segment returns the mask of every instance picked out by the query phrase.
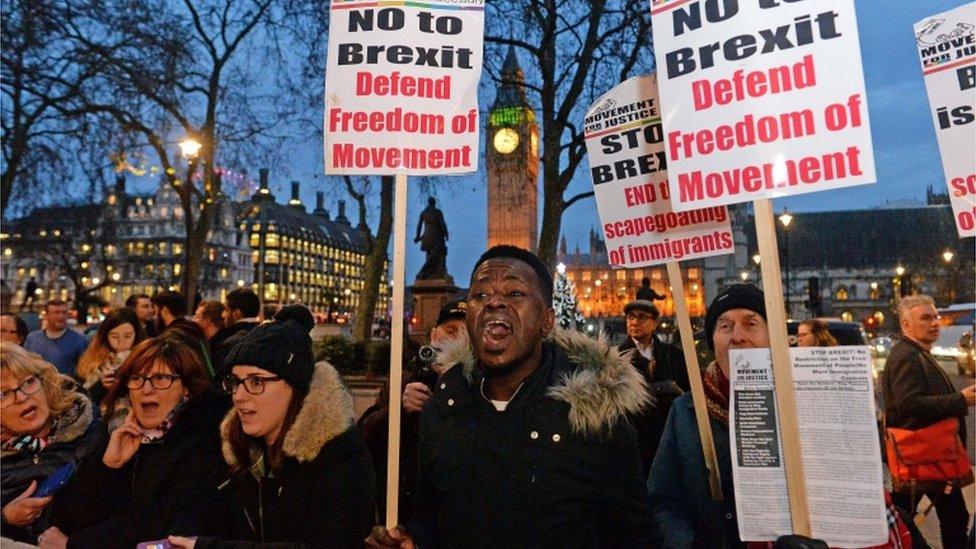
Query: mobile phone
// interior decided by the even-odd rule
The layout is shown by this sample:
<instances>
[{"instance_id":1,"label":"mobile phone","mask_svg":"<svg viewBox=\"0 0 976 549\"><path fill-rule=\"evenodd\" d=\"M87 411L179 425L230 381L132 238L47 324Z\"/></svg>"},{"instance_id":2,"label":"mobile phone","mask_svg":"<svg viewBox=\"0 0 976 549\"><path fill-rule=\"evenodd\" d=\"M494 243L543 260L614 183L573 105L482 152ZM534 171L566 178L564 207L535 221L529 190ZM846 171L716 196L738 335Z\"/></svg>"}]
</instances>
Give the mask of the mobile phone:
<instances>
[{"instance_id":1,"label":"mobile phone","mask_svg":"<svg viewBox=\"0 0 976 549\"><path fill-rule=\"evenodd\" d=\"M167 539L152 541L139 543L136 547L136 549L173 549L175 546L170 543Z\"/></svg>"},{"instance_id":2,"label":"mobile phone","mask_svg":"<svg viewBox=\"0 0 976 549\"><path fill-rule=\"evenodd\" d=\"M40 498L52 495L66 485L75 472L76 466L75 462L69 461L63 465L48 477L40 483L37 489L31 497Z\"/></svg>"}]
</instances>

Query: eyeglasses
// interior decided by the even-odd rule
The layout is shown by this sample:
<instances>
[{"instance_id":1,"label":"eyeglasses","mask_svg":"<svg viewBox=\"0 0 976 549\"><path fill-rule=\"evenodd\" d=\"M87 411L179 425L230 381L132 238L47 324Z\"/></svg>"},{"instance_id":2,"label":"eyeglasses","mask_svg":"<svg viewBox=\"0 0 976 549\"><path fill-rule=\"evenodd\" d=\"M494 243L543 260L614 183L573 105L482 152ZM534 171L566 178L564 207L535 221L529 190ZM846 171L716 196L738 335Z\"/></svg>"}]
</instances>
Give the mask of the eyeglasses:
<instances>
[{"instance_id":1,"label":"eyeglasses","mask_svg":"<svg viewBox=\"0 0 976 549\"><path fill-rule=\"evenodd\" d=\"M227 375L222 379L221 384L223 391L231 395L235 394L239 386L243 386L246 392L252 395L258 395L264 393L268 383L282 380L280 377L263 377L252 375L246 377L242 379L232 375Z\"/></svg>"},{"instance_id":2,"label":"eyeglasses","mask_svg":"<svg viewBox=\"0 0 976 549\"><path fill-rule=\"evenodd\" d=\"M648 314L628 313L626 316L626 320L629 321L644 322L650 320L654 320L654 317Z\"/></svg>"},{"instance_id":3,"label":"eyeglasses","mask_svg":"<svg viewBox=\"0 0 976 549\"><path fill-rule=\"evenodd\" d=\"M181 376L168 374L155 374L151 376L134 375L129 377L126 383L127 388L131 390L137 390L142 388L147 380L154 389L161 390L169 389L173 384L175 380L180 379Z\"/></svg>"},{"instance_id":4,"label":"eyeglasses","mask_svg":"<svg viewBox=\"0 0 976 549\"><path fill-rule=\"evenodd\" d=\"M20 383L16 388L3 391L0 394L0 406L7 407L16 401L16 393L19 392L26 397L36 393L43 387L40 379L35 376L30 376Z\"/></svg>"}]
</instances>

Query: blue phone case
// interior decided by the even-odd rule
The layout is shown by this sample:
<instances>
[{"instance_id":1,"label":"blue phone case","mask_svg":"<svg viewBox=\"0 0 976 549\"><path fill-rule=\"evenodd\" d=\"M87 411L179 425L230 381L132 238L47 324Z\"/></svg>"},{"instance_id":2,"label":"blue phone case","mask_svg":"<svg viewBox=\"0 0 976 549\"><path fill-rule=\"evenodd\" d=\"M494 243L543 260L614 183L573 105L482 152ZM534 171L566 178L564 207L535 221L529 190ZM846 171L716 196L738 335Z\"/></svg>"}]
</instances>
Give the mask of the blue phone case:
<instances>
[{"instance_id":1,"label":"blue phone case","mask_svg":"<svg viewBox=\"0 0 976 549\"><path fill-rule=\"evenodd\" d=\"M40 484L35 492L31 497L39 498L49 496L54 494L66 484L74 474L76 466L74 462L68 462L58 469L43 481Z\"/></svg>"},{"instance_id":2,"label":"blue phone case","mask_svg":"<svg viewBox=\"0 0 976 549\"><path fill-rule=\"evenodd\" d=\"M138 544L136 549L171 549L174 547L168 540L164 539L160 540L144 542Z\"/></svg>"}]
</instances>

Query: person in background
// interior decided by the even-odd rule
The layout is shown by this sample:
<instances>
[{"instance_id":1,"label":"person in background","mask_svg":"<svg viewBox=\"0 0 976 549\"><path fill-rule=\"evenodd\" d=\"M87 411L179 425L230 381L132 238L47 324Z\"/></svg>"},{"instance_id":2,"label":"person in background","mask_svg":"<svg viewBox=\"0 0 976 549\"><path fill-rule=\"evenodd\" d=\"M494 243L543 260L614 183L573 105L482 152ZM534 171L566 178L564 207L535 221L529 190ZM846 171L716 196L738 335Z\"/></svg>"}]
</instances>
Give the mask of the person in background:
<instances>
[{"instance_id":1,"label":"person in background","mask_svg":"<svg viewBox=\"0 0 976 549\"><path fill-rule=\"evenodd\" d=\"M620 352L630 352L631 365L641 374L645 381L651 404L646 409L630 418L637 433L645 479L649 473L673 400L690 389L686 365L682 352L674 346L665 342L655 335L660 313L652 301L639 299L627 304L624 309L628 339L619 346Z\"/></svg>"},{"instance_id":2,"label":"person in background","mask_svg":"<svg viewBox=\"0 0 976 549\"><path fill-rule=\"evenodd\" d=\"M209 300L207 301L202 301L196 309L193 319L203 330L205 337L209 343L217 332L225 327L223 316L225 308L221 302Z\"/></svg>"},{"instance_id":3,"label":"person in background","mask_svg":"<svg viewBox=\"0 0 976 549\"><path fill-rule=\"evenodd\" d=\"M203 329L195 322L186 318L187 310L187 302L183 294L173 291L162 291L152 299L157 313L157 327L159 334L168 333L180 338L198 353L203 363L212 380L215 375L216 369L211 357L211 351Z\"/></svg>"},{"instance_id":4,"label":"person in background","mask_svg":"<svg viewBox=\"0 0 976 549\"><path fill-rule=\"evenodd\" d=\"M223 315L225 327L212 337L211 344L214 355L214 362L217 368L222 368L225 360L231 350L246 334L260 323L260 301L257 295L251 290L247 288L238 288L228 293L224 301L225 308Z\"/></svg>"},{"instance_id":5,"label":"person in background","mask_svg":"<svg viewBox=\"0 0 976 549\"><path fill-rule=\"evenodd\" d=\"M156 315L155 307L152 300L148 294L135 294L130 296L126 299L125 306L133 310L137 315L144 331L148 337L153 337L158 334L155 323Z\"/></svg>"},{"instance_id":6,"label":"person in background","mask_svg":"<svg viewBox=\"0 0 976 549\"><path fill-rule=\"evenodd\" d=\"M839 344L836 339L829 331L827 323L821 320L813 319L808 319L801 322L797 328L797 346L802 347L814 347L835 346Z\"/></svg>"},{"instance_id":7,"label":"person in background","mask_svg":"<svg viewBox=\"0 0 976 549\"><path fill-rule=\"evenodd\" d=\"M406 518L411 514L411 500L416 479L418 430L420 412L433 394L437 380L450 364L443 363L456 347L467 346L467 333L465 325L466 304L463 299L446 303L440 310L436 323L430 334L430 345L421 348L421 353L414 353L410 360L410 368L404 379L400 432L401 436L399 516ZM385 519L386 478L387 472L389 411L389 384L379 394L375 403L363 413L357 424L369 449L376 472L377 488L378 514L381 520Z\"/></svg>"},{"instance_id":8,"label":"person in background","mask_svg":"<svg viewBox=\"0 0 976 549\"><path fill-rule=\"evenodd\" d=\"M106 399L109 438L80 467L74 481L54 503L51 520L53 526L38 537L39 547L46 549L70 547L130 549L140 542L162 539L169 534L203 532L205 512L215 504L218 484L222 475L218 424L225 408L210 390L209 378L197 353L174 334L164 333L136 346L118 371L119 382Z\"/></svg>"},{"instance_id":9,"label":"person in background","mask_svg":"<svg viewBox=\"0 0 976 549\"><path fill-rule=\"evenodd\" d=\"M28 324L20 316L9 314L0 315L0 342L10 342L22 346L29 332Z\"/></svg>"},{"instance_id":10,"label":"person in background","mask_svg":"<svg viewBox=\"0 0 976 549\"><path fill-rule=\"evenodd\" d=\"M34 543L38 535L47 528L52 496L36 497L35 492L39 484L66 464L81 462L99 443L101 430L94 416L92 404L71 379L58 373L54 367L39 357L10 342L2 342L0 347L0 479L2 490L2 530L5 538Z\"/></svg>"},{"instance_id":11,"label":"person in background","mask_svg":"<svg viewBox=\"0 0 976 549\"><path fill-rule=\"evenodd\" d=\"M279 306L274 304L264 304L261 309L261 317L265 322L269 322L275 318L275 316L279 309Z\"/></svg>"},{"instance_id":12,"label":"person in background","mask_svg":"<svg viewBox=\"0 0 976 549\"><path fill-rule=\"evenodd\" d=\"M659 294L651 288L649 277L642 277L641 286L636 293L636 300L642 300L651 302L655 300L661 300L665 299L665 296Z\"/></svg>"},{"instance_id":13,"label":"person in background","mask_svg":"<svg viewBox=\"0 0 976 549\"><path fill-rule=\"evenodd\" d=\"M367 449L353 426L353 401L336 369L324 362L314 363L309 332L314 326L309 311L290 310L291 305L278 312L275 320L250 330L231 351L225 362L224 390L232 396L234 406L221 425L225 459L230 470L230 479L221 486L221 505L217 505L214 523L221 525L217 536L169 537L169 542L180 548L213 549L268 547L360 547L373 521L375 480Z\"/></svg>"},{"instance_id":14,"label":"person in background","mask_svg":"<svg viewBox=\"0 0 976 549\"><path fill-rule=\"evenodd\" d=\"M95 406L99 407L105 397L117 384L116 372L130 352L132 348L143 340L145 336L136 313L127 307L123 307L110 312L100 325L88 348L79 360L76 375L90 395Z\"/></svg>"},{"instance_id":15,"label":"person in background","mask_svg":"<svg viewBox=\"0 0 976 549\"><path fill-rule=\"evenodd\" d=\"M88 340L81 334L69 328L67 324L68 314L68 304L62 301L55 299L47 302L45 306L45 323L42 329L29 333L24 342L24 348L39 355L46 361L52 364L61 373L69 376L74 374L79 359L88 347Z\"/></svg>"},{"instance_id":16,"label":"person in background","mask_svg":"<svg viewBox=\"0 0 976 549\"><path fill-rule=\"evenodd\" d=\"M915 430L947 418L959 418L959 436L965 446L967 436L964 419L976 402L976 385L970 385L958 391L930 352L940 335L940 316L931 297L924 295L904 296L899 302L897 308L902 335L889 354L881 378L886 426ZM969 515L961 488L956 486L947 493L927 493L928 498L934 503L939 520L942 545L947 548L966 547L967 526ZM914 515L921 494L905 493L893 494L896 504Z\"/></svg>"}]
</instances>

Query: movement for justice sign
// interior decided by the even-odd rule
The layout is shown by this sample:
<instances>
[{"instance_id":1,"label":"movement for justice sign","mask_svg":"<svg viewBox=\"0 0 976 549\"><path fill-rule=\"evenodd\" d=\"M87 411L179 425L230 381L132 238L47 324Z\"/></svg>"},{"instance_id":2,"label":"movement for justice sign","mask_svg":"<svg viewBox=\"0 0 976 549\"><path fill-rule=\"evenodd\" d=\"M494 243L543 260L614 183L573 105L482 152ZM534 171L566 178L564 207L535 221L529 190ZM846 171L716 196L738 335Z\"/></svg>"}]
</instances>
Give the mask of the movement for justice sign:
<instances>
[{"instance_id":1,"label":"movement for justice sign","mask_svg":"<svg viewBox=\"0 0 976 549\"><path fill-rule=\"evenodd\" d=\"M676 211L847 187L875 182L875 168L853 0L652 0L652 17L672 200Z\"/></svg>"},{"instance_id":2,"label":"movement for justice sign","mask_svg":"<svg viewBox=\"0 0 976 549\"><path fill-rule=\"evenodd\" d=\"M672 210L657 88L657 75L633 77L620 84L597 100L586 114L584 132L594 190L611 266L631 268L728 253L734 251L728 211L724 205L677 213Z\"/></svg>"},{"instance_id":3,"label":"movement for justice sign","mask_svg":"<svg viewBox=\"0 0 976 549\"><path fill-rule=\"evenodd\" d=\"M976 3L970 3L952 10L929 17L915 24L914 30L937 137L957 230L960 237L976 237L976 132L972 124L976 118L976 39L974 35L974 22L976 18Z\"/></svg>"},{"instance_id":4,"label":"movement for justice sign","mask_svg":"<svg viewBox=\"0 0 976 549\"><path fill-rule=\"evenodd\" d=\"M479 122L477 92L483 57L484 0L408 1L377 2L373 0L332 0L330 11L330 30L326 79L325 152L326 174L450 174L475 172L478 166Z\"/></svg>"}]
</instances>

